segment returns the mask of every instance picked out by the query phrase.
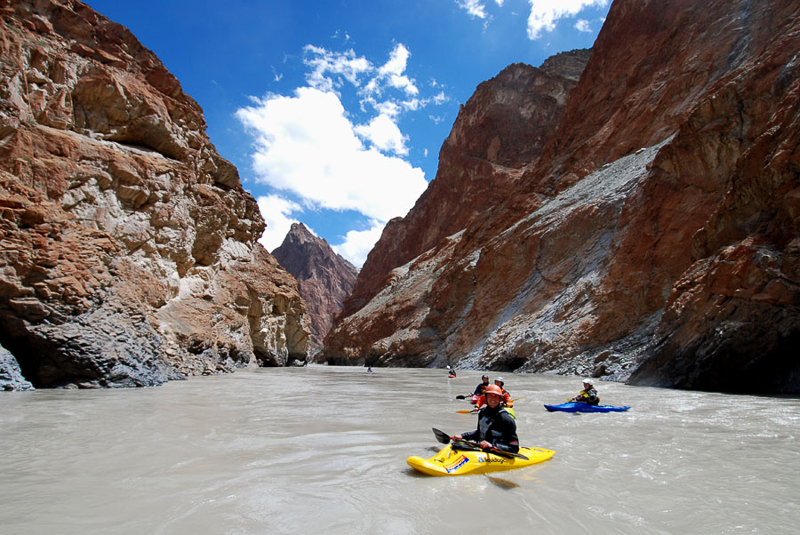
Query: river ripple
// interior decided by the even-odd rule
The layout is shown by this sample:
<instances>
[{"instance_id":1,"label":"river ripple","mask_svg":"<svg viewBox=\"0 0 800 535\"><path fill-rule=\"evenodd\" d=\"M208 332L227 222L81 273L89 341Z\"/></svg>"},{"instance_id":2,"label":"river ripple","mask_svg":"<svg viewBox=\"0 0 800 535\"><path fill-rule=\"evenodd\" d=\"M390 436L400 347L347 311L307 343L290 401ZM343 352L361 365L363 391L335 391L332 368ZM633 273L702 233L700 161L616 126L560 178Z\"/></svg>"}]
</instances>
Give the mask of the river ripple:
<instances>
[{"instance_id":1,"label":"river ripple","mask_svg":"<svg viewBox=\"0 0 800 535\"><path fill-rule=\"evenodd\" d=\"M371 375L362 368L311 366L306 368L262 369L178 382L152 389L14 392L0 394L0 532L12 534L354 534L462 534L488 530L506 535L587 533L610 534L657 534L798 533L800 514L800 399L740 396L646 388L598 382L602 403L633 406L628 413L586 414L547 413L541 405L561 402L581 389L579 378L504 374L507 386L517 401L518 430L522 444L555 449L555 458L536 467L488 476L436 478L415 474L404 462L409 455L432 456L439 446L430 429L435 426L452 434L474 428L475 417L454 412L469 406L454 396L470 392L479 381L480 372L464 372L449 380L444 370L378 369Z\"/></svg>"}]
</instances>

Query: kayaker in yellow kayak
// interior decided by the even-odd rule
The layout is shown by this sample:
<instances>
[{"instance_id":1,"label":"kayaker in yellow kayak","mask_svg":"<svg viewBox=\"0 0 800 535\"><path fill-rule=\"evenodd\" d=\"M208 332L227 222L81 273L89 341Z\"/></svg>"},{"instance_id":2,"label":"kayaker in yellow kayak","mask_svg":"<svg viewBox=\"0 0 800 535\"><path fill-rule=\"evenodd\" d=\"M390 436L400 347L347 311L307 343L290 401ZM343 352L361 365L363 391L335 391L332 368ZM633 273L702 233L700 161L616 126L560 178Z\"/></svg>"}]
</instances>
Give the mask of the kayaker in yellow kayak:
<instances>
[{"instance_id":1,"label":"kayaker in yellow kayak","mask_svg":"<svg viewBox=\"0 0 800 535\"><path fill-rule=\"evenodd\" d=\"M590 379L584 379L583 384L584 389L576 396L568 400L568 402L573 402L584 403L590 405L599 405L600 399L597 392Z\"/></svg>"},{"instance_id":2,"label":"kayaker in yellow kayak","mask_svg":"<svg viewBox=\"0 0 800 535\"><path fill-rule=\"evenodd\" d=\"M464 440L476 442L482 448L494 448L501 451L515 453L519 452L519 442L516 432L516 424L514 420L501 404L503 391L499 386L492 384L487 387L485 392L486 404L478 413L478 426L476 430L453 436L452 440Z\"/></svg>"}]
</instances>

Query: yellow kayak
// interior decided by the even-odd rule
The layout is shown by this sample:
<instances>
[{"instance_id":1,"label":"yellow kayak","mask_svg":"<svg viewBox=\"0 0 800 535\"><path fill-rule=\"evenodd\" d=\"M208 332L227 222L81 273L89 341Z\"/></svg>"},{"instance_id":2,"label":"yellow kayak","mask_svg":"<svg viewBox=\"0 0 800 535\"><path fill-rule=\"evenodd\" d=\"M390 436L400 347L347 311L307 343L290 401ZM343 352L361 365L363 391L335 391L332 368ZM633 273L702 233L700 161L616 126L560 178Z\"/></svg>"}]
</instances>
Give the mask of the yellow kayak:
<instances>
[{"instance_id":1,"label":"yellow kayak","mask_svg":"<svg viewBox=\"0 0 800 535\"><path fill-rule=\"evenodd\" d=\"M453 449L452 445L448 445L433 457L429 459L424 459L418 456L407 457L407 463L413 468L428 475L437 476L452 476L485 474L490 472L510 470L526 467L546 461L553 457L555 451L541 448L519 448L519 455L527 457L527 460L517 457L510 458L489 452Z\"/></svg>"}]
</instances>

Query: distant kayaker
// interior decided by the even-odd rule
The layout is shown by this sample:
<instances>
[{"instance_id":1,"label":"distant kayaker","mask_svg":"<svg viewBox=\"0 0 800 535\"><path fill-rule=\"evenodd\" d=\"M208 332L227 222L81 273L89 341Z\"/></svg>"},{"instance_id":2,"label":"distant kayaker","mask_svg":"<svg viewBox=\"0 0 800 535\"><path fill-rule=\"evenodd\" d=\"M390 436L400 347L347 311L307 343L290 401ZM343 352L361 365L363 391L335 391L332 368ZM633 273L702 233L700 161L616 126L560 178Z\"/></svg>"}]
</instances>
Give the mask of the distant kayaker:
<instances>
[{"instance_id":1,"label":"distant kayaker","mask_svg":"<svg viewBox=\"0 0 800 535\"><path fill-rule=\"evenodd\" d=\"M455 378L456 376L456 372L454 368L452 368L448 365L447 367L448 371L448 377L451 378Z\"/></svg>"},{"instance_id":2,"label":"distant kayaker","mask_svg":"<svg viewBox=\"0 0 800 535\"><path fill-rule=\"evenodd\" d=\"M482 393L477 396L473 396L471 403L475 405L472 412L475 412L482 407L486 405L485 388L482 388Z\"/></svg>"},{"instance_id":3,"label":"distant kayaker","mask_svg":"<svg viewBox=\"0 0 800 535\"><path fill-rule=\"evenodd\" d=\"M476 388L477 393L473 394L470 402L478 408L485 404L485 398L484 394L486 389L489 386L482 383Z\"/></svg>"},{"instance_id":4,"label":"distant kayaker","mask_svg":"<svg viewBox=\"0 0 800 535\"><path fill-rule=\"evenodd\" d=\"M496 385L489 385L486 389L486 406L481 409L478 414L478 426L476 430L452 437L453 440L465 440L477 442L480 447L485 449L492 448L516 454L519 450L519 443L516 431L516 422L501 405L502 389Z\"/></svg>"},{"instance_id":5,"label":"distant kayaker","mask_svg":"<svg viewBox=\"0 0 800 535\"><path fill-rule=\"evenodd\" d=\"M484 389L489 386L489 376L483 373L482 378L482 382L477 385L472 395L474 396L478 396L483 394L482 388Z\"/></svg>"},{"instance_id":6,"label":"distant kayaker","mask_svg":"<svg viewBox=\"0 0 800 535\"><path fill-rule=\"evenodd\" d=\"M577 396L567 401L583 403L590 405L599 405L600 401L598 394L592 383L588 378L583 381L583 389Z\"/></svg>"},{"instance_id":7,"label":"distant kayaker","mask_svg":"<svg viewBox=\"0 0 800 535\"><path fill-rule=\"evenodd\" d=\"M502 391L502 397L501 404L506 407L513 407L514 401L511 396L509 392L504 388L504 381L502 377L495 377L494 384L499 387Z\"/></svg>"}]
</instances>

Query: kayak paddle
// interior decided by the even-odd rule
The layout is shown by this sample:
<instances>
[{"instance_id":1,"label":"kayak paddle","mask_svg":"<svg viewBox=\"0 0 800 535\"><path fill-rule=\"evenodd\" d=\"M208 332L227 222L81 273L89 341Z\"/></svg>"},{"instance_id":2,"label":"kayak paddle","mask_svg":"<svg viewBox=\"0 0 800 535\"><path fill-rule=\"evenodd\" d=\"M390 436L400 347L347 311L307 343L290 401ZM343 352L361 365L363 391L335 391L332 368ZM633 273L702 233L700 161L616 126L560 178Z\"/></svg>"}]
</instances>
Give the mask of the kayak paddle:
<instances>
[{"instance_id":1,"label":"kayak paddle","mask_svg":"<svg viewBox=\"0 0 800 535\"><path fill-rule=\"evenodd\" d=\"M483 451L486 451L501 456L519 458L525 460L529 460L529 458L521 454L503 451L495 448L491 448ZM468 449L476 451L483 449L469 441L465 441L453 441L454 449ZM446 433L433 427L432 430L438 442L445 444L449 444L451 441L451 437Z\"/></svg>"}]
</instances>

